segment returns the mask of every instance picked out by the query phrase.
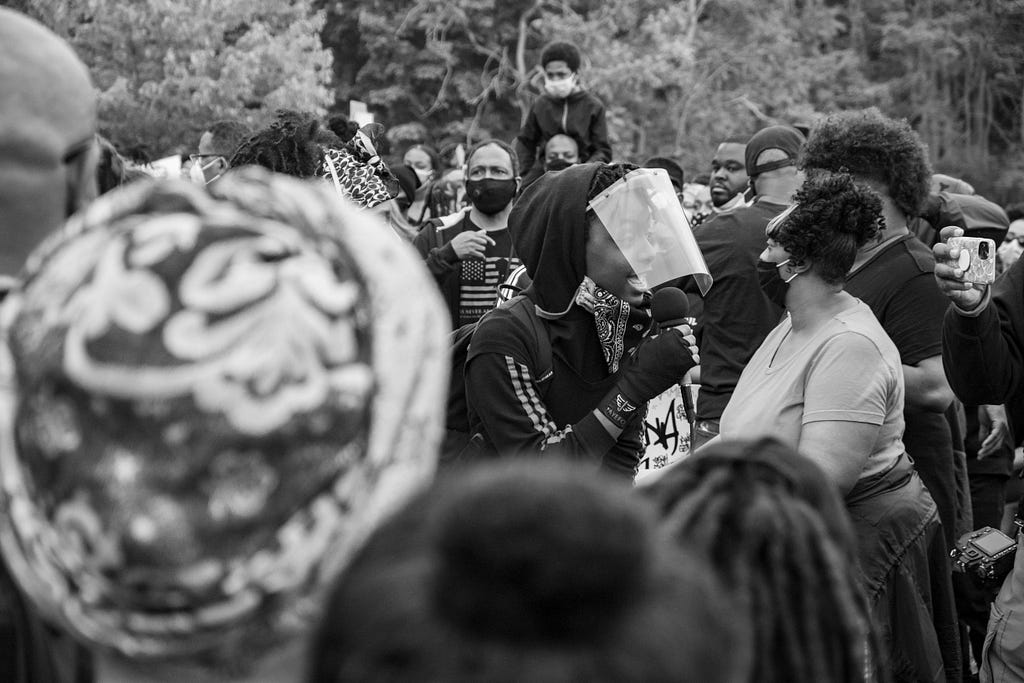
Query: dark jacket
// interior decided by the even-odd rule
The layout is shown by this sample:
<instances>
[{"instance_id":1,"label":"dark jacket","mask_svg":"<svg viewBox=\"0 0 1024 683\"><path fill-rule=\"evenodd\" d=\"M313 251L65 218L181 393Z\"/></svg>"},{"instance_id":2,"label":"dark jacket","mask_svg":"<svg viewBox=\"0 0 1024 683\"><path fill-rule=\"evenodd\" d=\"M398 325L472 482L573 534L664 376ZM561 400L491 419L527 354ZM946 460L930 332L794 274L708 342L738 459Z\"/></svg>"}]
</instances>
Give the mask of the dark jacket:
<instances>
[{"instance_id":1,"label":"dark jacket","mask_svg":"<svg viewBox=\"0 0 1024 683\"><path fill-rule=\"evenodd\" d=\"M608 137L604 106L600 99L583 89L572 93L565 99L555 99L544 93L535 101L515 141L515 149L518 156L525 186L544 172L543 146L556 134L566 134L575 138L579 145L580 162L609 162L612 158L612 152Z\"/></svg>"},{"instance_id":2,"label":"dark jacket","mask_svg":"<svg viewBox=\"0 0 1024 683\"><path fill-rule=\"evenodd\" d=\"M643 424L638 414L617 438L610 435L592 412L615 386L621 372L609 373L592 314L573 303L574 294L585 276L586 220L587 193L599 164L581 164L552 175L552 182L530 185L517 202L508 220L517 252L533 280L520 305L533 305L540 314L551 349L552 368L543 368L535 332L502 307L485 314L474 334L466 363L466 392L471 432L482 434L487 450L501 454L549 453L600 462L604 468L632 478L643 447L640 435ZM627 354L650 327L633 332L623 340Z\"/></svg>"},{"instance_id":3,"label":"dark jacket","mask_svg":"<svg viewBox=\"0 0 1024 683\"><path fill-rule=\"evenodd\" d=\"M992 300L975 318L961 315L951 306L945 316L943 324L943 364L946 375L955 394L967 405L993 405L1006 404L1008 417L1016 435L1024 434L1024 259L1019 259L991 288Z\"/></svg>"}]
</instances>

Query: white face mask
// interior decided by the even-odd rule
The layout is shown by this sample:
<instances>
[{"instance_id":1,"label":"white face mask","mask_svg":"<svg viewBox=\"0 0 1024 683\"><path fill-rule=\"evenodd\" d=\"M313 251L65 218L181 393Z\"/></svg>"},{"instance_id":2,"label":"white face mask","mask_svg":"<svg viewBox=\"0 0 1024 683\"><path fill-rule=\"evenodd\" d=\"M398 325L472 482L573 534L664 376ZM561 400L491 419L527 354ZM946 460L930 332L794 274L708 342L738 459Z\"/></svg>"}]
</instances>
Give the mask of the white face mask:
<instances>
[{"instance_id":1,"label":"white face mask","mask_svg":"<svg viewBox=\"0 0 1024 683\"><path fill-rule=\"evenodd\" d=\"M1010 268L1020 257L1024 251L1024 247L1015 239L1008 242L1005 242L998 247L997 252L998 257L1003 267L1004 271Z\"/></svg>"},{"instance_id":2,"label":"white face mask","mask_svg":"<svg viewBox=\"0 0 1024 683\"><path fill-rule=\"evenodd\" d=\"M414 171L419 180L421 185L425 184L431 180L433 176L433 169L425 169L413 168Z\"/></svg>"},{"instance_id":3,"label":"white face mask","mask_svg":"<svg viewBox=\"0 0 1024 683\"><path fill-rule=\"evenodd\" d=\"M558 99L564 99L571 93L575 85L575 76L570 76L564 79L554 80L545 77L544 86L546 92L551 96Z\"/></svg>"},{"instance_id":4,"label":"white face mask","mask_svg":"<svg viewBox=\"0 0 1024 683\"><path fill-rule=\"evenodd\" d=\"M209 181L206 180L205 174L205 170L210 168L217 163L218 159L215 159L204 165L200 163L193 163L189 171L189 178L193 183L204 186L217 178L220 174L216 176Z\"/></svg>"}]
</instances>

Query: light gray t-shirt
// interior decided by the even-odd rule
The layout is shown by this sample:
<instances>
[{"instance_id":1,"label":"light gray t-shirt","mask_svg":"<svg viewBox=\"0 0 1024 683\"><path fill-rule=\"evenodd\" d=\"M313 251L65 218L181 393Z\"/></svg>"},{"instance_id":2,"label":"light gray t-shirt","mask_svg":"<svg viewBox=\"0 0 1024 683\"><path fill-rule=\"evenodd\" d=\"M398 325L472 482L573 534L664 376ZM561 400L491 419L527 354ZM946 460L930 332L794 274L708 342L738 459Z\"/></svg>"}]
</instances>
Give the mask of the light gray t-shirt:
<instances>
[{"instance_id":1,"label":"light gray t-shirt","mask_svg":"<svg viewBox=\"0 0 1024 683\"><path fill-rule=\"evenodd\" d=\"M772 436L795 448L799 446L803 425L818 421L845 421L871 424L879 427L877 438L860 477L869 476L887 469L904 451L902 439L903 430L904 381L899 353L867 305L858 300L855 305L836 315L797 352L780 362L772 364L778 348L792 329L788 315L766 338L744 370L721 420L722 439L743 439ZM815 453L804 453L813 459Z\"/></svg>"}]
</instances>

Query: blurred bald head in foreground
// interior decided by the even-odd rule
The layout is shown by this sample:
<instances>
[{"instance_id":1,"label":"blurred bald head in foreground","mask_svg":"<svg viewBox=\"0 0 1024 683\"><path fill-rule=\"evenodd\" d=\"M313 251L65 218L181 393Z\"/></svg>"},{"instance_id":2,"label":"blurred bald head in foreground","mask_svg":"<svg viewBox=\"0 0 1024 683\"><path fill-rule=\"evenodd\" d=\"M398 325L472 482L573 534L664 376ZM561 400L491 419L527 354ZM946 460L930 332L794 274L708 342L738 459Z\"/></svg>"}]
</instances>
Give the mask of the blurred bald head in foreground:
<instances>
[{"instance_id":1,"label":"blurred bald head in foreground","mask_svg":"<svg viewBox=\"0 0 1024 683\"><path fill-rule=\"evenodd\" d=\"M21 268L27 255L43 238L61 225L64 220L96 195L95 174L97 155L94 139L97 123L95 92L87 69L66 42L44 26L20 13L0 7L0 289L6 290Z\"/></svg>"}]
</instances>

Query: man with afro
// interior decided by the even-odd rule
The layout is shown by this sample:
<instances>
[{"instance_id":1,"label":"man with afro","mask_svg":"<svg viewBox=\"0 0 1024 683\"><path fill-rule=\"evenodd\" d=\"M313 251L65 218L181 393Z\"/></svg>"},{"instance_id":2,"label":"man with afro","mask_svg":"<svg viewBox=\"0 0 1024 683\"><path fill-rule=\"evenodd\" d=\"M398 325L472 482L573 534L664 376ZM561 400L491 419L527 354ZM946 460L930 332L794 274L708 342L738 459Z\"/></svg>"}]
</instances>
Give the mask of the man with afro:
<instances>
[{"instance_id":1,"label":"man with afro","mask_svg":"<svg viewBox=\"0 0 1024 683\"><path fill-rule=\"evenodd\" d=\"M869 305L900 352L906 388L904 416L906 425L903 441L917 469L936 502L948 545L952 546L960 531L957 525L961 512L957 494L957 471L966 469L957 467L950 424L945 415L955 400L942 368L942 320L948 302L936 286L933 276L935 261L929 249L910 232L907 221L918 215L929 190L932 174L925 145L905 120L893 120L873 108L831 115L815 124L804 150L802 163L809 176L817 170L848 172L875 189L882 198L884 222L876 238L861 248L847 279L846 290Z\"/></svg>"}]
</instances>

